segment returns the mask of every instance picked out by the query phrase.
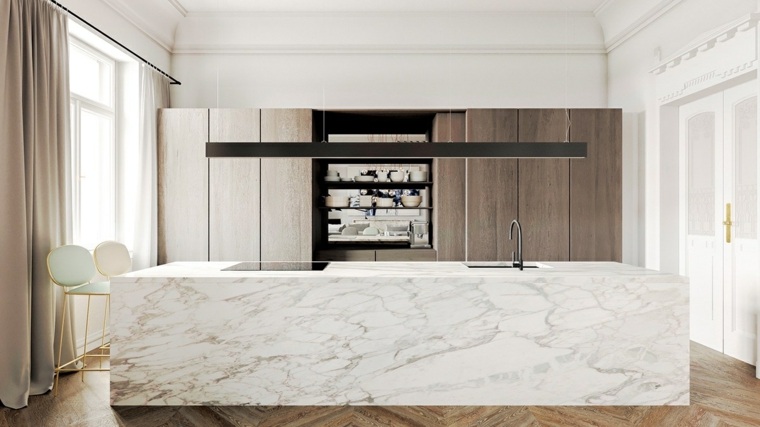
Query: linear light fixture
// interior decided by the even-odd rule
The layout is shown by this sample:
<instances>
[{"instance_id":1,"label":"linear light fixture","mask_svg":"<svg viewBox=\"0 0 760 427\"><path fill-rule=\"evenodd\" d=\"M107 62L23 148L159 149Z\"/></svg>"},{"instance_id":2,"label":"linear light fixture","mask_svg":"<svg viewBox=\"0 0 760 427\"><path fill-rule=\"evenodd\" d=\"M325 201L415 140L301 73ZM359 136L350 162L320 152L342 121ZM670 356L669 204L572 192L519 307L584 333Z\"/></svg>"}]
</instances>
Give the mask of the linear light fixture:
<instances>
[{"instance_id":1,"label":"linear light fixture","mask_svg":"<svg viewBox=\"0 0 760 427\"><path fill-rule=\"evenodd\" d=\"M588 155L586 142L504 143L487 143L483 142L451 143L363 143L324 143L296 142L292 143L274 142L252 143L215 142L206 144L206 157L213 158L247 157L264 158L327 158L331 159L350 158L389 159L407 158L411 159L424 158L584 158Z\"/></svg>"}]
</instances>

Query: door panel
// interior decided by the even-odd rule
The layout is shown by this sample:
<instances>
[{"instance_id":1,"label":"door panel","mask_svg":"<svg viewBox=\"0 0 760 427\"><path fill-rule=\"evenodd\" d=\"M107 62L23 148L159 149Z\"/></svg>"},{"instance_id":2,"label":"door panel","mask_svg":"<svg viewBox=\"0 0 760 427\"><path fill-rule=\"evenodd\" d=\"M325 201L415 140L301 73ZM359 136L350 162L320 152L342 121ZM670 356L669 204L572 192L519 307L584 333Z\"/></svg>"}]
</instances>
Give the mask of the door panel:
<instances>
[{"instance_id":1,"label":"door panel","mask_svg":"<svg viewBox=\"0 0 760 427\"><path fill-rule=\"evenodd\" d=\"M685 155L686 226L685 231L686 270L691 282L691 336L693 340L748 363L756 363L756 315L758 279L760 275L757 230L757 108L756 81L750 81L683 106L680 111L682 148Z\"/></svg>"},{"instance_id":2,"label":"door panel","mask_svg":"<svg viewBox=\"0 0 760 427\"><path fill-rule=\"evenodd\" d=\"M724 353L748 363L755 364L756 310L758 277L760 273L758 268L757 211L757 98L754 94L756 82L752 81L725 91L724 100L726 127L724 138L725 173L726 177L724 191L726 195L724 203L732 203L731 243L724 243L724 263L725 267L724 292Z\"/></svg>"},{"instance_id":3,"label":"door panel","mask_svg":"<svg viewBox=\"0 0 760 427\"><path fill-rule=\"evenodd\" d=\"M683 106L680 110L681 138L686 156L686 248L686 274L690 279L690 317L691 339L718 351L723 351L722 251L721 234L716 224L721 212L717 208L716 200L722 200L722 173L716 165L722 165L722 152L720 148L723 135L722 129L723 119L722 94L717 94Z\"/></svg>"}]
</instances>

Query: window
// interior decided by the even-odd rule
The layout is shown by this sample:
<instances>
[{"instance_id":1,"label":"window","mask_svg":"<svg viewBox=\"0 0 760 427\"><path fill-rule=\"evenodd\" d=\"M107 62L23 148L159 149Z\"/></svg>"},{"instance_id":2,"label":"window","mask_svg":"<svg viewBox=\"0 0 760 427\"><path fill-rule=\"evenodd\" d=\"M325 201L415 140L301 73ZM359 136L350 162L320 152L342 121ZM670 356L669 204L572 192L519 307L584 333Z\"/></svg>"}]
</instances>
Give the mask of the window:
<instances>
[{"instance_id":1,"label":"window","mask_svg":"<svg viewBox=\"0 0 760 427\"><path fill-rule=\"evenodd\" d=\"M69 53L71 104L71 159L73 207L73 223L74 243L91 249L104 240L114 239L116 203L115 192L115 122L115 64L113 60L83 42L71 37Z\"/></svg>"}]
</instances>

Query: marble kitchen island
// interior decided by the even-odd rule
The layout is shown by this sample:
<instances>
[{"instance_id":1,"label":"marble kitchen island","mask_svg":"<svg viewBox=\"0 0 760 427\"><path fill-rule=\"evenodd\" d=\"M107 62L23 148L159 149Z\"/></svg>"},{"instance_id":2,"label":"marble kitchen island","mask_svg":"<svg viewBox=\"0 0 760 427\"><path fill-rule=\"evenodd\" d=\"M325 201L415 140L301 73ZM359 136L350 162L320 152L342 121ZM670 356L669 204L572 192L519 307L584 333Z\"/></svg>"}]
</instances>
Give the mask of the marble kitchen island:
<instances>
[{"instance_id":1,"label":"marble kitchen island","mask_svg":"<svg viewBox=\"0 0 760 427\"><path fill-rule=\"evenodd\" d=\"M542 263L548 268L516 269L468 268L461 263L332 263L322 271L220 271L232 262L176 262L111 279L111 405L689 405L689 288L685 278L617 263Z\"/></svg>"}]
</instances>

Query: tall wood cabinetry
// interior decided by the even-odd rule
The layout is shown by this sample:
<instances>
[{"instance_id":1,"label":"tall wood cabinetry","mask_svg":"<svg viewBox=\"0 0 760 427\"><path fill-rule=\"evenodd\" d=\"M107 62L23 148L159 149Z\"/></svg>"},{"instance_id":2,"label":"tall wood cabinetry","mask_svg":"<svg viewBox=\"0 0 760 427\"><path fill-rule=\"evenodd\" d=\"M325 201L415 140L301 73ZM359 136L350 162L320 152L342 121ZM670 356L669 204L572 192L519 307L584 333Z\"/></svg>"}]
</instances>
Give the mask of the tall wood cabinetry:
<instances>
[{"instance_id":1,"label":"tall wood cabinetry","mask_svg":"<svg viewBox=\"0 0 760 427\"><path fill-rule=\"evenodd\" d=\"M460 261L465 259L466 249L466 214L465 210L466 184L466 159L433 159L433 174L436 178L436 185L433 189L433 197L436 207L433 211L433 243L436 250L438 261ZM432 134L432 143L465 142L465 113L437 113L433 121Z\"/></svg>"},{"instance_id":2,"label":"tall wood cabinetry","mask_svg":"<svg viewBox=\"0 0 760 427\"><path fill-rule=\"evenodd\" d=\"M209 257L208 248L209 239L208 196L208 160L205 156L205 146L208 136L208 109L160 109L158 113L158 159L157 164L158 174L157 227L158 263L162 264L175 261L207 261Z\"/></svg>"},{"instance_id":3,"label":"tall wood cabinetry","mask_svg":"<svg viewBox=\"0 0 760 427\"><path fill-rule=\"evenodd\" d=\"M517 189L517 159L467 159L467 260L487 261L510 260L514 243L507 240L511 220L517 217L518 198ZM518 142L518 111L513 109L469 109L467 113L467 141L476 142Z\"/></svg>"},{"instance_id":4,"label":"tall wood cabinetry","mask_svg":"<svg viewBox=\"0 0 760 427\"><path fill-rule=\"evenodd\" d=\"M622 135L621 131L622 113L621 109L579 109L572 111L571 141L588 141L588 154L586 159L570 159L570 260L575 261L609 260L622 261Z\"/></svg>"},{"instance_id":5,"label":"tall wood cabinetry","mask_svg":"<svg viewBox=\"0 0 760 427\"><path fill-rule=\"evenodd\" d=\"M547 261L622 261L622 204L621 111L617 109L571 109L568 118L563 109L469 109L466 113L466 142L514 142L527 143L564 141L570 123L569 141L588 142L588 157L584 159L468 159L466 165L462 159L438 160L437 209L438 220L436 230L439 260L509 261L518 243L508 240L511 219L518 218L523 228L524 260ZM436 139L437 131L444 133L448 129L447 114L437 114L433 129L434 141L446 141L442 138ZM464 211L465 222L453 220L460 217ZM448 179L443 172L452 173Z\"/></svg>"},{"instance_id":6,"label":"tall wood cabinetry","mask_svg":"<svg viewBox=\"0 0 760 427\"><path fill-rule=\"evenodd\" d=\"M228 159L209 159L205 157L205 142L258 142L263 139L270 142L305 141L312 139L311 110L205 109L163 109L159 111L158 145L159 159L158 242L159 264L175 261L242 261L269 260L290 261L311 260L311 195L309 187L311 176L311 160L300 161L250 158Z\"/></svg>"},{"instance_id":7,"label":"tall wood cabinetry","mask_svg":"<svg viewBox=\"0 0 760 427\"><path fill-rule=\"evenodd\" d=\"M519 159L518 210L517 214L523 230L524 252L523 259L551 261L569 261L569 202L570 184L568 159ZM520 109L519 114L519 143L561 142L565 140L568 121L564 110L556 109Z\"/></svg>"},{"instance_id":8,"label":"tall wood cabinetry","mask_svg":"<svg viewBox=\"0 0 760 427\"><path fill-rule=\"evenodd\" d=\"M261 159L261 166L261 257L262 261L312 261L312 256L312 174L312 159ZM268 142L300 142L312 140L312 109L268 109L261 111L262 140Z\"/></svg>"},{"instance_id":9,"label":"tall wood cabinetry","mask_svg":"<svg viewBox=\"0 0 760 427\"><path fill-rule=\"evenodd\" d=\"M242 260L257 261L261 259L260 219L261 203L261 160L257 158L210 158L209 163L209 261ZM210 109L209 114L209 142L259 142L261 129L260 124L260 109Z\"/></svg>"}]
</instances>

